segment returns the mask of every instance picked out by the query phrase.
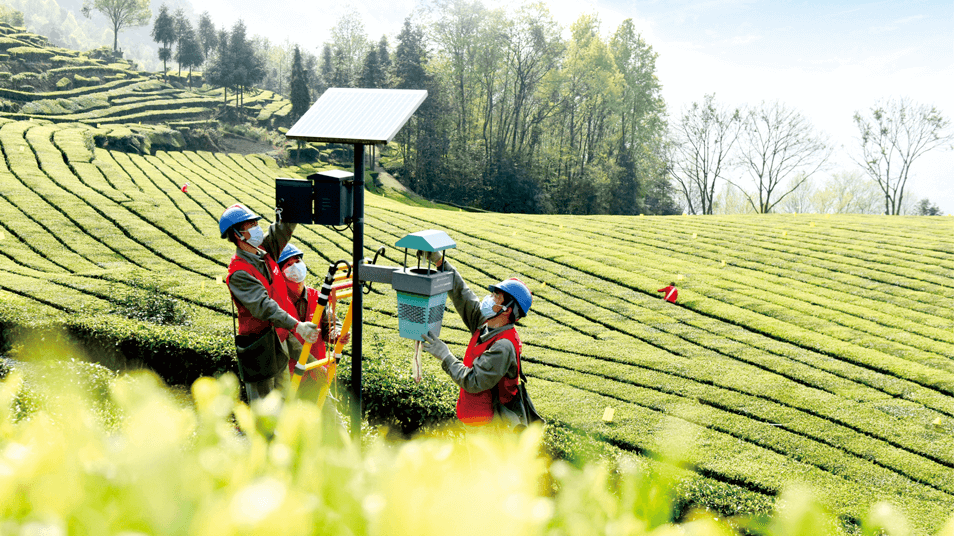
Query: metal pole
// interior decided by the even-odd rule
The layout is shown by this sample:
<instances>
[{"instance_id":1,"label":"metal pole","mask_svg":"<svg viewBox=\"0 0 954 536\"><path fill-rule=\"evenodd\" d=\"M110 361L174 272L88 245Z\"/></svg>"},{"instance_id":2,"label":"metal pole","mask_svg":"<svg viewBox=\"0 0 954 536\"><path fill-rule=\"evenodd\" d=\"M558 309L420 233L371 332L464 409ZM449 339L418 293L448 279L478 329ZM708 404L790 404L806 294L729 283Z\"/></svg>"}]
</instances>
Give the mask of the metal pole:
<instances>
[{"instance_id":1,"label":"metal pole","mask_svg":"<svg viewBox=\"0 0 954 536\"><path fill-rule=\"evenodd\" d=\"M356 441L360 441L362 420L362 344L363 320L363 289L360 283L361 279L361 263L363 259L364 239L364 149L364 144L354 144L354 179L353 202L353 278L354 282L352 300L352 385L354 393L354 401L352 405L352 436Z\"/></svg>"}]
</instances>

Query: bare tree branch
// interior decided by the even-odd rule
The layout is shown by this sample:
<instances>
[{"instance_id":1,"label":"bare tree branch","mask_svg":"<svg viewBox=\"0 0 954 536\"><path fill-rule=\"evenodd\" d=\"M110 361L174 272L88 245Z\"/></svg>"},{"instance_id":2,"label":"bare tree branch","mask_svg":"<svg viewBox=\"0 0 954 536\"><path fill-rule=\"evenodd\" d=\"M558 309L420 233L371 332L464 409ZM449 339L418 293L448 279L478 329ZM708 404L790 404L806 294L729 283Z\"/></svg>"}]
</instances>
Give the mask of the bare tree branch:
<instances>
[{"instance_id":1,"label":"bare tree branch","mask_svg":"<svg viewBox=\"0 0 954 536\"><path fill-rule=\"evenodd\" d=\"M740 159L743 167L748 171L756 186L757 199L751 199L755 212L768 213L783 199L806 181L826 163L832 152L832 148L823 135L816 133L808 120L798 112L778 102L767 104L763 102L760 106L747 111L739 144Z\"/></svg>"},{"instance_id":2,"label":"bare tree branch","mask_svg":"<svg viewBox=\"0 0 954 536\"><path fill-rule=\"evenodd\" d=\"M673 128L669 154L669 171L685 197L689 213L712 214L717 180L723 177L729 162L730 152L738 137L741 126L741 116L738 109L731 110L716 103L714 94L705 95L704 104L694 103L684 111L680 120Z\"/></svg>"},{"instance_id":3,"label":"bare tree branch","mask_svg":"<svg viewBox=\"0 0 954 536\"><path fill-rule=\"evenodd\" d=\"M950 123L935 107L916 103L907 98L901 98L878 102L870 109L870 115L862 115L859 111L854 114L854 121L859 130L861 149L860 159L852 157L879 186L884 194L885 214L896 215L901 213L904 200L904 190L914 161L929 150L943 146L954 139L954 132L944 132Z\"/></svg>"}]
</instances>

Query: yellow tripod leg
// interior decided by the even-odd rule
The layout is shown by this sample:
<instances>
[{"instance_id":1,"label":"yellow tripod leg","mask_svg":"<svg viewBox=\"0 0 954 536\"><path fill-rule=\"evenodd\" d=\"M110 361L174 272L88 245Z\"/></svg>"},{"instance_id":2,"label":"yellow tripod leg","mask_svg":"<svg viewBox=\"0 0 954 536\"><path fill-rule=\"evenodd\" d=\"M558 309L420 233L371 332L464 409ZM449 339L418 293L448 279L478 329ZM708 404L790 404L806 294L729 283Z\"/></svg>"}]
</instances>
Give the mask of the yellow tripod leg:
<instances>
[{"instance_id":1,"label":"yellow tripod leg","mask_svg":"<svg viewBox=\"0 0 954 536\"><path fill-rule=\"evenodd\" d=\"M337 360L340 359L343 349L344 344L343 340L350 330L352 323L352 309L353 299L349 304L345 318L342 325L342 329L338 336L338 339L334 348L328 368L327 372L326 381L320 389L317 404L320 409L323 405L325 399L329 391L332 382L335 376Z\"/></svg>"},{"instance_id":2,"label":"yellow tripod leg","mask_svg":"<svg viewBox=\"0 0 954 536\"><path fill-rule=\"evenodd\" d=\"M338 265L343 263L347 266L347 261L340 261L328 267L329 269L319 294L315 311L309 322L316 323L320 323L322 316L332 290L334 280ZM307 369L306 368L307 361L311 351L312 343L305 342L297 363L292 373L291 384L289 391L289 395L292 399L297 395L297 391L300 385L302 377Z\"/></svg>"}]
</instances>

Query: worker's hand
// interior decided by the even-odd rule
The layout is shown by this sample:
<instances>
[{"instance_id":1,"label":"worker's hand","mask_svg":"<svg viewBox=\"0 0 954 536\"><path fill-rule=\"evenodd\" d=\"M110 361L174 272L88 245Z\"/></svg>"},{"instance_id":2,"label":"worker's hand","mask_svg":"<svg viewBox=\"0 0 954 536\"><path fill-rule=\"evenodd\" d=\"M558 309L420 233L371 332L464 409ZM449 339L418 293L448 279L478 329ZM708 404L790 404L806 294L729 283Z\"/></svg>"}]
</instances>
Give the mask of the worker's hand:
<instances>
[{"instance_id":1,"label":"worker's hand","mask_svg":"<svg viewBox=\"0 0 954 536\"><path fill-rule=\"evenodd\" d=\"M452 358L453 356L445 343L443 342L434 335L430 333L422 335L423 343L423 349L443 361L448 358Z\"/></svg>"},{"instance_id":2,"label":"worker's hand","mask_svg":"<svg viewBox=\"0 0 954 536\"><path fill-rule=\"evenodd\" d=\"M417 250L417 257L433 264L439 268L443 261L443 256L441 252L437 252L435 251L429 252L421 250Z\"/></svg>"},{"instance_id":3,"label":"worker's hand","mask_svg":"<svg viewBox=\"0 0 954 536\"><path fill-rule=\"evenodd\" d=\"M315 343L318 339L320 332L316 324L309 322L300 322L295 329L296 333L301 336L304 341L308 343Z\"/></svg>"},{"instance_id":4,"label":"worker's hand","mask_svg":"<svg viewBox=\"0 0 954 536\"><path fill-rule=\"evenodd\" d=\"M351 336L350 331L342 336L337 328L332 333L330 340L335 343L339 342L343 345L349 343Z\"/></svg>"}]
</instances>

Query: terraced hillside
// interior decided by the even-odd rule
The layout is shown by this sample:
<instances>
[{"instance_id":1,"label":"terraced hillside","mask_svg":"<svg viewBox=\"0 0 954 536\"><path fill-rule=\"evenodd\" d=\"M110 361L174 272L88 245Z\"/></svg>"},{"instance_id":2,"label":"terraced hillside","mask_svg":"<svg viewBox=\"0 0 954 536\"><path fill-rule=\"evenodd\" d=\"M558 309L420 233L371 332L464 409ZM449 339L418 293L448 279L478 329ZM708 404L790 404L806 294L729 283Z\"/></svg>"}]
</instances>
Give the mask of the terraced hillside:
<instances>
[{"instance_id":1,"label":"terraced hillside","mask_svg":"<svg viewBox=\"0 0 954 536\"><path fill-rule=\"evenodd\" d=\"M174 126L204 125L214 118L225 100L222 89L202 86L200 74L195 80L199 87L193 88L180 82L172 85L159 75L140 72L128 61L97 58L85 53L53 46L43 37L0 23L0 117L12 119L43 119L58 123L80 122L92 125L115 124L165 123ZM291 109L290 101L269 91L255 90L243 100L249 117L261 125L273 127L284 123Z\"/></svg>"},{"instance_id":2,"label":"terraced hillside","mask_svg":"<svg viewBox=\"0 0 954 536\"><path fill-rule=\"evenodd\" d=\"M889 500L902 508L919 534L934 533L954 508L954 218L787 215L716 217L575 217L477 214L417 207L369 194L366 227L369 257L377 243L391 245L408 232L430 228L445 229L459 244L448 256L474 288L513 275L525 280L535 293L533 312L520 329L533 396L545 417L603 439L620 449L645 454L659 453L676 433L701 488L728 489L755 502L770 501L785 485L803 481L847 521L858 518L874 501ZM83 315L113 322L118 298L146 280L160 286L167 295L193 307L192 326L175 328L196 344L217 340L227 348L232 330L227 292L219 282L233 249L218 237L217 219L225 207L239 200L271 219L275 177L291 175L264 157L194 152L163 152L145 156L104 150L89 144L91 125L7 121L0 125L0 312L28 312L33 321ZM318 226L299 226L294 241L304 249L314 285L326 262L350 257L350 234ZM394 292L379 288L367 298L367 336L382 339L397 339ZM459 355L469 339L458 318L449 313L441 335ZM410 345L407 352L368 350L367 359L410 360ZM677 304L663 302L657 290L675 280L680 289ZM434 362L427 362L426 381L444 381ZM400 264L404 253L391 248L381 263ZM615 408L615 420L606 424L601 418L607 405Z\"/></svg>"}]
</instances>

